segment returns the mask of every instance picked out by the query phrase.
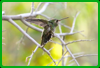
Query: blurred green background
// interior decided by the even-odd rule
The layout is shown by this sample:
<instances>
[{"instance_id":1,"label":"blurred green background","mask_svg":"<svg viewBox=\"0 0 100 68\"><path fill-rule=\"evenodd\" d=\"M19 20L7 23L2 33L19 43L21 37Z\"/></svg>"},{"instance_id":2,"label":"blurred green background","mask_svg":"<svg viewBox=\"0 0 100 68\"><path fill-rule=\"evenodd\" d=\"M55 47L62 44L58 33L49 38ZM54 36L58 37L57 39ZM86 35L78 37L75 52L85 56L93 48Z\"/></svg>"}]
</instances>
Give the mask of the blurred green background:
<instances>
[{"instance_id":1,"label":"blurred green background","mask_svg":"<svg viewBox=\"0 0 100 68\"><path fill-rule=\"evenodd\" d=\"M98 3L96 2L67 2L66 7L66 9L64 3L58 3L50 4L47 8L43 13L44 14L50 17L57 18L55 19L60 19L66 17L70 17L67 19L62 21L62 23L66 25L71 27L74 17L79 10L80 12L76 20L75 29L79 31L85 30L83 31L85 32L81 32L87 37L84 37L80 34L78 33L74 35L66 36L65 41L67 42L75 40L84 39L94 39L94 41L88 42L89 41L83 42L74 43L67 46L69 47L69 48L73 54L76 53L84 52L86 54L98 54ZM29 63L27 62L25 62L26 57L28 57L36 47L36 45L30 41L30 40L25 37L25 38L23 42L25 44L16 44L21 38L23 35L20 31L11 24L10 23L6 21L2 21L2 30L7 30L4 32L2 32L2 37L6 38L2 40L2 43L4 43L7 45L2 45L2 65L7 66L25 66ZM31 10L31 2L3 2L2 5L2 11L5 11L5 15L16 15L25 13L29 13ZM39 48L36 52L33 57L30 65L33 66L44 66L48 64L52 61L49 56L45 53L43 53L42 49ZM45 46L46 49L49 49L53 47L53 48L50 52L52 57L56 60L60 59L62 55L62 49L61 45L56 44L51 42L48 42ZM98 62L98 56L89 56L85 57L77 58L77 62L78 61L80 65L85 66L97 66ZM30 28L29 27L28 34L32 37L39 43L41 43L41 33L37 31ZM25 30L27 27L20 21L19 20L15 20L15 22L19 25ZM62 31L65 32L69 32L70 30L62 26ZM34 5L34 6L36 9L39 3L39 2L35 2ZM68 62L73 58L68 58L66 65L67 65L71 64ZM51 38L55 41L60 43L60 41L56 38ZM45 19L45 18L41 16L37 16L36 18L38 18ZM56 33L59 33L59 30L57 26ZM53 64L54 63L50 64L52 66ZM41 8L43 5L39 8L41 9ZM40 28L42 27L36 26ZM60 62L59 67L61 64ZM68 55L68 54L69 53L65 54ZM34 25L33 23L32 25ZM72 61L71 63L73 63Z\"/></svg>"}]
</instances>

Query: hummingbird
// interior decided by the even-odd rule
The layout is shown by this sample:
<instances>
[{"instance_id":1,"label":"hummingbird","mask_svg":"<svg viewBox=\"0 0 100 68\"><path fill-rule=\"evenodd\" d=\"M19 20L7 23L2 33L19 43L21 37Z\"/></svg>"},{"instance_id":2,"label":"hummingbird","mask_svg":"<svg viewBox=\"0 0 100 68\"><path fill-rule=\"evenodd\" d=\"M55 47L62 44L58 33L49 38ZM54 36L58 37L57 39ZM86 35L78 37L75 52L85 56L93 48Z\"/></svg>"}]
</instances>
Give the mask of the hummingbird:
<instances>
[{"instance_id":1,"label":"hummingbird","mask_svg":"<svg viewBox=\"0 0 100 68\"><path fill-rule=\"evenodd\" d=\"M44 29L42 33L42 35L41 46L44 47L46 43L50 40L51 37L54 37L55 28L58 26L58 22L64 19L67 19L68 17L60 19L61 20L55 19L50 20L38 19L30 17L26 17L25 20L26 21L32 23L33 23L40 26L44 28Z\"/></svg>"}]
</instances>

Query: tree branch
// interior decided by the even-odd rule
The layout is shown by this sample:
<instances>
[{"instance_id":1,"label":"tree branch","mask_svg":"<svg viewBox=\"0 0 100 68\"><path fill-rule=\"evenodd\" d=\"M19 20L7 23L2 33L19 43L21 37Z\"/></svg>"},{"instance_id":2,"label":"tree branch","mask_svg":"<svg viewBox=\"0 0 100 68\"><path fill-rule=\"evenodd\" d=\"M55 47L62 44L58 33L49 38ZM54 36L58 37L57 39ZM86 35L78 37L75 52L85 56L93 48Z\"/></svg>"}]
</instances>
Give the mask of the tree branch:
<instances>
[{"instance_id":1,"label":"tree branch","mask_svg":"<svg viewBox=\"0 0 100 68\"><path fill-rule=\"evenodd\" d=\"M31 13L32 16L34 9L34 2L32 2Z\"/></svg>"},{"instance_id":2,"label":"tree branch","mask_svg":"<svg viewBox=\"0 0 100 68\"><path fill-rule=\"evenodd\" d=\"M34 39L27 34L24 30L11 19L7 20L12 24L21 32L29 39L33 42L36 44L34 45L40 46Z\"/></svg>"},{"instance_id":3,"label":"tree branch","mask_svg":"<svg viewBox=\"0 0 100 68\"><path fill-rule=\"evenodd\" d=\"M73 54L71 52L67 46L65 46L68 51L73 59L76 63L79 67L80 66L78 62L75 58Z\"/></svg>"},{"instance_id":4,"label":"tree branch","mask_svg":"<svg viewBox=\"0 0 100 68\"><path fill-rule=\"evenodd\" d=\"M50 3L45 3L41 10L36 12L38 13L36 14L40 14L45 11L48 6Z\"/></svg>"},{"instance_id":5,"label":"tree branch","mask_svg":"<svg viewBox=\"0 0 100 68\"><path fill-rule=\"evenodd\" d=\"M80 33L84 31L76 31L78 32L68 33L59 33L58 35L62 36L71 35L75 34L76 33Z\"/></svg>"},{"instance_id":6,"label":"tree branch","mask_svg":"<svg viewBox=\"0 0 100 68\"><path fill-rule=\"evenodd\" d=\"M40 32L44 31L43 30L34 26L33 26L27 22L22 18L22 16L20 16L21 18L21 21L27 26L31 28Z\"/></svg>"},{"instance_id":7,"label":"tree branch","mask_svg":"<svg viewBox=\"0 0 100 68\"><path fill-rule=\"evenodd\" d=\"M76 19L80 12L78 12L75 16L74 18L72 27L70 33L74 33L73 32L75 26L75 23Z\"/></svg>"},{"instance_id":8,"label":"tree branch","mask_svg":"<svg viewBox=\"0 0 100 68\"><path fill-rule=\"evenodd\" d=\"M66 28L67 28L71 30L72 28L68 26L61 23L58 24L60 24ZM86 37L84 34L80 33L78 34L80 34L85 37ZM74 31L77 31L75 28Z\"/></svg>"},{"instance_id":9,"label":"tree branch","mask_svg":"<svg viewBox=\"0 0 100 68\"><path fill-rule=\"evenodd\" d=\"M74 57L77 58L89 56L98 56L98 54L87 54L85 55L81 55ZM71 62L75 59L73 59L68 62Z\"/></svg>"},{"instance_id":10,"label":"tree branch","mask_svg":"<svg viewBox=\"0 0 100 68\"><path fill-rule=\"evenodd\" d=\"M40 7L40 6L44 3L40 2L35 11L36 13L38 11Z\"/></svg>"},{"instance_id":11,"label":"tree branch","mask_svg":"<svg viewBox=\"0 0 100 68\"><path fill-rule=\"evenodd\" d=\"M35 52L36 52L39 47L38 45L29 57L29 61L27 66L29 66L33 56Z\"/></svg>"},{"instance_id":12,"label":"tree branch","mask_svg":"<svg viewBox=\"0 0 100 68\"><path fill-rule=\"evenodd\" d=\"M76 42L87 41L93 41L91 40L74 40L76 41L71 41L65 44L66 45Z\"/></svg>"}]
</instances>

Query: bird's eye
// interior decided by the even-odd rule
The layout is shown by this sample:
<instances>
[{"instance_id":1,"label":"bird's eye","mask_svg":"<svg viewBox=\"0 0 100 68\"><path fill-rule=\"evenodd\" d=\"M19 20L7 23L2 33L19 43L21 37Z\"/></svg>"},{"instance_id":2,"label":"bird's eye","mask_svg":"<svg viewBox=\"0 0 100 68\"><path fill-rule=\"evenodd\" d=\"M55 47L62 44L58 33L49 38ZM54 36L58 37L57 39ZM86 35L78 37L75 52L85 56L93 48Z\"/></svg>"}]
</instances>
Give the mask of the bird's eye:
<instances>
[{"instance_id":1,"label":"bird's eye","mask_svg":"<svg viewBox=\"0 0 100 68\"><path fill-rule=\"evenodd\" d=\"M56 24L58 21L59 20L56 20Z\"/></svg>"}]
</instances>

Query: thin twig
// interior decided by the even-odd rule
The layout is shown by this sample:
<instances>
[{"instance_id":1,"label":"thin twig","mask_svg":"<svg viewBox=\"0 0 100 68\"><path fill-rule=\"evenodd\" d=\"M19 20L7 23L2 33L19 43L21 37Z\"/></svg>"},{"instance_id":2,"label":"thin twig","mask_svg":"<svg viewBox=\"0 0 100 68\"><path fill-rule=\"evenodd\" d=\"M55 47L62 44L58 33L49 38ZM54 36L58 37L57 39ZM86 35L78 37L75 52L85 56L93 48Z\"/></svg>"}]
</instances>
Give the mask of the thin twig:
<instances>
[{"instance_id":1,"label":"thin twig","mask_svg":"<svg viewBox=\"0 0 100 68\"><path fill-rule=\"evenodd\" d=\"M98 54L88 54L84 55L80 55L75 57L76 58L84 57L91 56L98 56ZM75 59L73 59L68 62L71 62Z\"/></svg>"},{"instance_id":2,"label":"thin twig","mask_svg":"<svg viewBox=\"0 0 100 68\"><path fill-rule=\"evenodd\" d=\"M56 62L52 57L50 54L50 51L49 53L50 50L46 50L46 49L41 47L50 57L56 66L57 66L56 63Z\"/></svg>"},{"instance_id":3,"label":"thin twig","mask_svg":"<svg viewBox=\"0 0 100 68\"><path fill-rule=\"evenodd\" d=\"M31 61L34 54L37 50L39 47L40 46L37 46L30 56L28 57L30 57L29 60L27 67L28 66L29 66Z\"/></svg>"},{"instance_id":4,"label":"thin twig","mask_svg":"<svg viewBox=\"0 0 100 68\"><path fill-rule=\"evenodd\" d=\"M47 64L47 66L48 66L54 62L49 62L51 63ZM56 63L58 60L55 60Z\"/></svg>"},{"instance_id":5,"label":"thin twig","mask_svg":"<svg viewBox=\"0 0 100 68\"><path fill-rule=\"evenodd\" d=\"M62 56L60 60L59 59L57 66L59 64L62 59L64 59L64 55L69 51L66 51Z\"/></svg>"},{"instance_id":6,"label":"thin twig","mask_svg":"<svg viewBox=\"0 0 100 68\"><path fill-rule=\"evenodd\" d=\"M71 52L67 46L65 46L68 51L69 52L71 56L74 60L78 66L80 66L77 60L76 60L74 56Z\"/></svg>"},{"instance_id":7,"label":"thin twig","mask_svg":"<svg viewBox=\"0 0 100 68\"><path fill-rule=\"evenodd\" d=\"M68 51L69 52L71 56L74 60L78 66L80 66L78 62L75 58L74 56L67 46L65 46ZM79 13L77 14L76 15L73 22L72 28L70 32L71 33L73 33L74 28L75 24L76 18Z\"/></svg>"},{"instance_id":8,"label":"thin twig","mask_svg":"<svg viewBox=\"0 0 100 68\"><path fill-rule=\"evenodd\" d=\"M64 66L64 60L63 56L64 52L64 44L62 44L62 66ZM59 29L60 33L62 33L61 26L59 23L58 27L59 25ZM63 39L64 42L64 37L62 37Z\"/></svg>"},{"instance_id":9,"label":"thin twig","mask_svg":"<svg viewBox=\"0 0 100 68\"><path fill-rule=\"evenodd\" d=\"M76 55L83 54L85 52L80 52L82 53L78 53L72 54L75 56ZM57 66L59 64L62 59L54 60L57 62L58 60L58 62ZM69 55L65 56L63 57L65 58L72 57ZM50 62L47 66L51 64L52 63L54 62ZM68 52L66 52L62 55L64 55Z\"/></svg>"},{"instance_id":10,"label":"thin twig","mask_svg":"<svg viewBox=\"0 0 100 68\"><path fill-rule=\"evenodd\" d=\"M79 55L81 55L85 53L83 52L79 52L81 53L77 53L73 54L74 56ZM72 56L70 55L66 55L68 56L64 56L64 58L67 58Z\"/></svg>"},{"instance_id":11,"label":"thin twig","mask_svg":"<svg viewBox=\"0 0 100 68\"><path fill-rule=\"evenodd\" d=\"M70 29L71 31L71 27L68 26L61 23L58 24L60 24L66 28ZM78 34L80 34L85 37L86 37L84 34L80 33ZM77 31L75 28L74 31Z\"/></svg>"},{"instance_id":12,"label":"thin twig","mask_svg":"<svg viewBox=\"0 0 100 68\"><path fill-rule=\"evenodd\" d=\"M40 6L44 3L40 2L35 11L36 13L38 11L40 7Z\"/></svg>"},{"instance_id":13,"label":"thin twig","mask_svg":"<svg viewBox=\"0 0 100 68\"><path fill-rule=\"evenodd\" d=\"M33 26L27 22L22 18L22 16L20 16L21 18L21 21L27 26L40 32L44 31L43 30L34 26Z\"/></svg>"},{"instance_id":14,"label":"thin twig","mask_svg":"<svg viewBox=\"0 0 100 68\"><path fill-rule=\"evenodd\" d=\"M64 56L63 56L65 49L64 50L65 44L62 43L62 66L66 66L63 64L65 63L64 60ZM64 41L64 37L66 36L61 37L63 38L63 42ZM66 50L66 52L67 52L67 51Z\"/></svg>"},{"instance_id":15,"label":"thin twig","mask_svg":"<svg viewBox=\"0 0 100 68\"><path fill-rule=\"evenodd\" d=\"M56 42L52 40L48 41L50 42L54 42L53 43L61 45L61 43Z\"/></svg>"},{"instance_id":16,"label":"thin twig","mask_svg":"<svg viewBox=\"0 0 100 68\"><path fill-rule=\"evenodd\" d=\"M65 44L66 45L76 42L87 41L93 41L91 40L74 40L76 41L71 41Z\"/></svg>"},{"instance_id":17,"label":"thin twig","mask_svg":"<svg viewBox=\"0 0 100 68\"><path fill-rule=\"evenodd\" d=\"M50 52L54 47L53 47L48 50Z\"/></svg>"},{"instance_id":18,"label":"thin twig","mask_svg":"<svg viewBox=\"0 0 100 68\"><path fill-rule=\"evenodd\" d=\"M49 20L51 20L51 18L46 15L42 14L38 14L48 19Z\"/></svg>"},{"instance_id":19,"label":"thin twig","mask_svg":"<svg viewBox=\"0 0 100 68\"><path fill-rule=\"evenodd\" d=\"M74 60L79 67L80 65L79 64L72 53L71 52L67 46L65 46L67 50L70 54L71 56ZM56 37L63 43L61 44L65 44L65 42L61 39L59 35L56 35Z\"/></svg>"},{"instance_id":20,"label":"thin twig","mask_svg":"<svg viewBox=\"0 0 100 68\"><path fill-rule=\"evenodd\" d=\"M62 25L58 24L60 33L62 33L61 26Z\"/></svg>"},{"instance_id":21,"label":"thin twig","mask_svg":"<svg viewBox=\"0 0 100 68\"><path fill-rule=\"evenodd\" d=\"M17 44L21 43L25 43L23 41L25 37L25 35L23 35L19 41L18 40ZM27 26L26 30L26 34L28 32L29 26ZM30 22L30 24L31 24L31 23Z\"/></svg>"},{"instance_id":22,"label":"thin twig","mask_svg":"<svg viewBox=\"0 0 100 68\"><path fill-rule=\"evenodd\" d=\"M34 2L32 2L31 11L31 16L33 14L34 8Z\"/></svg>"},{"instance_id":23,"label":"thin twig","mask_svg":"<svg viewBox=\"0 0 100 68\"><path fill-rule=\"evenodd\" d=\"M23 39L24 41L25 36L24 34L21 38L16 44L20 44L20 43L24 44ZM29 27L27 25L26 32L27 34Z\"/></svg>"},{"instance_id":24,"label":"thin twig","mask_svg":"<svg viewBox=\"0 0 100 68\"><path fill-rule=\"evenodd\" d=\"M48 6L50 3L45 3L41 10L37 11L37 14L40 14L45 11Z\"/></svg>"},{"instance_id":25,"label":"thin twig","mask_svg":"<svg viewBox=\"0 0 100 68\"><path fill-rule=\"evenodd\" d=\"M60 36L72 35L74 34L84 32L82 31L76 31L78 32L68 33L61 33L57 35L61 35Z\"/></svg>"},{"instance_id":26,"label":"thin twig","mask_svg":"<svg viewBox=\"0 0 100 68\"><path fill-rule=\"evenodd\" d=\"M73 32L75 26L75 23L76 19L80 12L78 12L75 16L74 18L72 27L70 33L74 33Z\"/></svg>"},{"instance_id":27,"label":"thin twig","mask_svg":"<svg viewBox=\"0 0 100 68\"><path fill-rule=\"evenodd\" d=\"M39 46L39 44L31 37L25 32L22 28L11 19L7 20L12 24L20 31L29 39L33 42L35 43L35 45Z\"/></svg>"}]
</instances>

